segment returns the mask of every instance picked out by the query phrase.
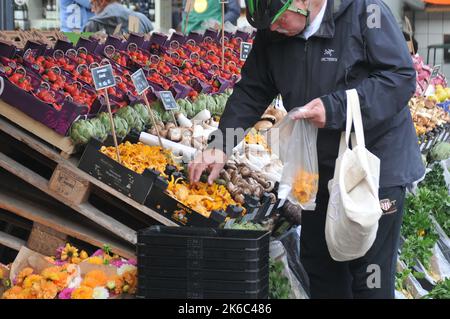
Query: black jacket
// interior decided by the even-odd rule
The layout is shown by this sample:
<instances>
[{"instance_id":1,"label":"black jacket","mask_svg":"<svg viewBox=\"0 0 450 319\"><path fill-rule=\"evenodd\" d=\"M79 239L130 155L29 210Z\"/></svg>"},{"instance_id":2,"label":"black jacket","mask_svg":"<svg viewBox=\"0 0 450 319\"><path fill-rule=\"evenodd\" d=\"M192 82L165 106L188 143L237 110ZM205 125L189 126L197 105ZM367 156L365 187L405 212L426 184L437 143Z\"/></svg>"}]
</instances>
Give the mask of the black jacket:
<instances>
[{"instance_id":1,"label":"black jacket","mask_svg":"<svg viewBox=\"0 0 450 319\"><path fill-rule=\"evenodd\" d=\"M234 91L229 99L218 128L225 133L225 128L248 128L254 125L277 94L281 93L286 110L304 105L320 96L326 108L326 128L319 130L317 145L319 161L320 187L323 191L332 177L338 152L340 133L345 130L346 112L346 90L356 88L360 97L367 148L381 159L380 187L386 187L406 185L420 178L425 173L411 116L407 105L415 90L416 82L416 73L403 36L391 12L381 0L328 0L325 16L318 32L306 41L302 36L288 37L266 30L258 31L253 48L243 68L241 81L236 84ZM378 8L381 27L377 28L373 13ZM229 144L224 149L229 154L231 148L239 141L229 139ZM222 145L217 138L211 145ZM227 141L223 134L225 146Z\"/></svg>"}]
</instances>

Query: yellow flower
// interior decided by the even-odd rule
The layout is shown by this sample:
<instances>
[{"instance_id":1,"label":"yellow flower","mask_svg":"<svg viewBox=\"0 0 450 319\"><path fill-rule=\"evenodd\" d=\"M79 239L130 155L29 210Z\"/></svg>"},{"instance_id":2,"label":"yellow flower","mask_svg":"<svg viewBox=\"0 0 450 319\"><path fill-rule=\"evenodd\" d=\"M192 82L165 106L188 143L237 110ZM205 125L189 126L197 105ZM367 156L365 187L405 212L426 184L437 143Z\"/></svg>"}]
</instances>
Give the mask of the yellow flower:
<instances>
[{"instance_id":1,"label":"yellow flower","mask_svg":"<svg viewBox=\"0 0 450 319\"><path fill-rule=\"evenodd\" d=\"M43 280L42 276L38 275L31 275L26 278L25 279L23 283L23 288L32 288L34 284L34 283L39 282L42 278Z\"/></svg>"},{"instance_id":2,"label":"yellow flower","mask_svg":"<svg viewBox=\"0 0 450 319\"><path fill-rule=\"evenodd\" d=\"M89 257L86 251L82 250L80 254L80 259L83 260L87 259Z\"/></svg>"},{"instance_id":3,"label":"yellow flower","mask_svg":"<svg viewBox=\"0 0 450 319\"><path fill-rule=\"evenodd\" d=\"M3 271L4 270L0 269L0 280L4 279L3 278Z\"/></svg>"},{"instance_id":4,"label":"yellow flower","mask_svg":"<svg viewBox=\"0 0 450 319\"><path fill-rule=\"evenodd\" d=\"M91 257L86 260L91 264L102 265L103 263L103 258L98 256L93 256L95 257Z\"/></svg>"},{"instance_id":5,"label":"yellow flower","mask_svg":"<svg viewBox=\"0 0 450 319\"><path fill-rule=\"evenodd\" d=\"M72 299L92 299L93 297L93 290L91 287L81 286L80 287L74 290L71 295Z\"/></svg>"},{"instance_id":6,"label":"yellow flower","mask_svg":"<svg viewBox=\"0 0 450 319\"><path fill-rule=\"evenodd\" d=\"M15 284L20 286L23 282L25 278L33 273L35 271L32 268L28 267L26 267L18 274L16 278L16 282Z\"/></svg>"},{"instance_id":7,"label":"yellow flower","mask_svg":"<svg viewBox=\"0 0 450 319\"><path fill-rule=\"evenodd\" d=\"M44 269L41 274L44 279L52 282L56 285L59 290L66 288L68 280L69 274L66 270L67 266L68 265L65 265L61 267L57 266Z\"/></svg>"},{"instance_id":8,"label":"yellow flower","mask_svg":"<svg viewBox=\"0 0 450 319\"><path fill-rule=\"evenodd\" d=\"M426 234L425 230L422 229L418 231L418 236L420 237L424 237Z\"/></svg>"},{"instance_id":9,"label":"yellow flower","mask_svg":"<svg viewBox=\"0 0 450 319\"><path fill-rule=\"evenodd\" d=\"M68 243L67 243L61 254L61 260L67 260L70 262L72 258L74 258L78 257L78 250L77 248L72 246Z\"/></svg>"},{"instance_id":10,"label":"yellow flower","mask_svg":"<svg viewBox=\"0 0 450 319\"><path fill-rule=\"evenodd\" d=\"M81 258L77 257L73 257L71 261L73 264L78 264L82 261Z\"/></svg>"}]
</instances>

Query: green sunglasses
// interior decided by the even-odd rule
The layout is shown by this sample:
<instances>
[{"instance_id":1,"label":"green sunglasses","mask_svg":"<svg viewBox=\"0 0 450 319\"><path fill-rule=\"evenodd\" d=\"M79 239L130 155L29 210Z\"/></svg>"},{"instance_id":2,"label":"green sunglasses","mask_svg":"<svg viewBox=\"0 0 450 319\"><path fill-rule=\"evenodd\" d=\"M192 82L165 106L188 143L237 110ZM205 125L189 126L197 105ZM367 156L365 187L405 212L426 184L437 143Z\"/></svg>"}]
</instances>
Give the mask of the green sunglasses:
<instances>
[{"instance_id":1,"label":"green sunglasses","mask_svg":"<svg viewBox=\"0 0 450 319\"><path fill-rule=\"evenodd\" d=\"M310 13L309 10L306 10L298 8L292 5L293 0L288 0L284 5L274 17L271 23L271 24L275 23L284 12L289 11L305 16L307 18L306 25L310 25L309 24Z\"/></svg>"}]
</instances>

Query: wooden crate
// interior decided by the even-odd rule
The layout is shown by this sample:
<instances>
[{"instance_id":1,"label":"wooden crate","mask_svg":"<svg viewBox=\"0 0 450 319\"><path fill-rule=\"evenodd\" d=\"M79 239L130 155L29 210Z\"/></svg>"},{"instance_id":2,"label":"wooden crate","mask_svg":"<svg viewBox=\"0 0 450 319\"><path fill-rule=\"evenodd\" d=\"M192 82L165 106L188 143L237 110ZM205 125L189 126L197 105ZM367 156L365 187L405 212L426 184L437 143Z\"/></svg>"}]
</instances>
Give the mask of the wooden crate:
<instances>
[{"instance_id":1,"label":"wooden crate","mask_svg":"<svg viewBox=\"0 0 450 319\"><path fill-rule=\"evenodd\" d=\"M41 123L33 119L19 110L1 100L0 101L0 114L12 122L33 134L37 137L54 146L60 150L67 157L75 152L75 147L69 137L59 135L54 131Z\"/></svg>"}]
</instances>

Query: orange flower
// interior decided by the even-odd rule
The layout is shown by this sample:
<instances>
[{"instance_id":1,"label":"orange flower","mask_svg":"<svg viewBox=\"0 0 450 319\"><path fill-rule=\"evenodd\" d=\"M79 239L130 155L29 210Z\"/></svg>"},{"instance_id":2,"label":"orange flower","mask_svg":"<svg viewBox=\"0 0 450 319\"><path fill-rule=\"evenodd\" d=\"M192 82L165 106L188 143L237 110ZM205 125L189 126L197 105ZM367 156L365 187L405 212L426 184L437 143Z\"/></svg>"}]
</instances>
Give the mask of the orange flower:
<instances>
[{"instance_id":1,"label":"orange flower","mask_svg":"<svg viewBox=\"0 0 450 319\"><path fill-rule=\"evenodd\" d=\"M16 282L15 284L20 286L23 282L25 278L32 274L33 274L34 270L32 268L28 267L26 267L18 274L16 278Z\"/></svg>"},{"instance_id":2,"label":"orange flower","mask_svg":"<svg viewBox=\"0 0 450 319\"><path fill-rule=\"evenodd\" d=\"M29 275L23 282L23 288L32 288L35 283L40 281L42 278L43 280L42 276L38 275Z\"/></svg>"},{"instance_id":3,"label":"orange flower","mask_svg":"<svg viewBox=\"0 0 450 319\"><path fill-rule=\"evenodd\" d=\"M19 286L13 286L13 287L4 292L4 293L2 297L4 299L24 299L18 297L22 294L23 288Z\"/></svg>"},{"instance_id":4,"label":"orange flower","mask_svg":"<svg viewBox=\"0 0 450 319\"><path fill-rule=\"evenodd\" d=\"M124 281L122 276L116 276L118 275L114 276L112 280L114 280L114 293L120 295L122 293L122 289L124 285Z\"/></svg>"},{"instance_id":5,"label":"orange flower","mask_svg":"<svg viewBox=\"0 0 450 319\"><path fill-rule=\"evenodd\" d=\"M54 299L56 296L58 292L58 288L53 282L44 280L45 279L41 279L40 281L34 283L32 289L32 294L38 299Z\"/></svg>"},{"instance_id":6,"label":"orange flower","mask_svg":"<svg viewBox=\"0 0 450 319\"><path fill-rule=\"evenodd\" d=\"M130 271L124 273L123 276L124 281L129 287L127 293L132 294L133 294L136 292L137 284L137 269Z\"/></svg>"},{"instance_id":7,"label":"orange flower","mask_svg":"<svg viewBox=\"0 0 450 319\"><path fill-rule=\"evenodd\" d=\"M97 270L93 270L85 275L83 282L82 281L81 285L93 288L100 286L105 286L108 280L108 279L105 273L101 271Z\"/></svg>"},{"instance_id":8,"label":"orange flower","mask_svg":"<svg viewBox=\"0 0 450 319\"><path fill-rule=\"evenodd\" d=\"M296 175L292 188L293 197L298 200L300 204L305 204L309 202L314 197L317 192L318 188L318 178L319 178L318 174L309 173L308 171L299 170Z\"/></svg>"},{"instance_id":9,"label":"orange flower","mask_svg":"<svg viewBox=\"0 0 450 319\"><path fill-rule=\"evenodd\" d=\"M93 288L84 286L80 286L80 287L76 289L72 292L71 297L73 299L92 299L93 295Z\"/></svg>"}]
</instances>

